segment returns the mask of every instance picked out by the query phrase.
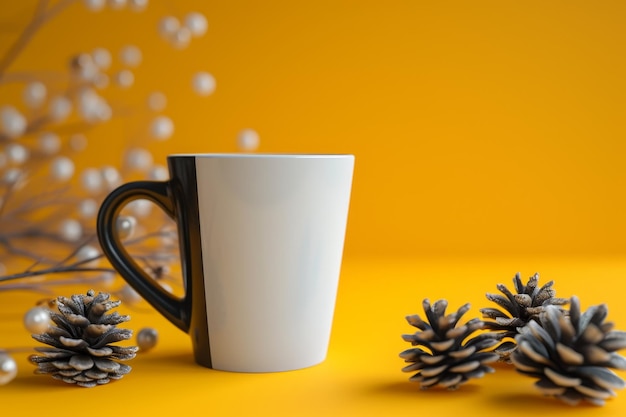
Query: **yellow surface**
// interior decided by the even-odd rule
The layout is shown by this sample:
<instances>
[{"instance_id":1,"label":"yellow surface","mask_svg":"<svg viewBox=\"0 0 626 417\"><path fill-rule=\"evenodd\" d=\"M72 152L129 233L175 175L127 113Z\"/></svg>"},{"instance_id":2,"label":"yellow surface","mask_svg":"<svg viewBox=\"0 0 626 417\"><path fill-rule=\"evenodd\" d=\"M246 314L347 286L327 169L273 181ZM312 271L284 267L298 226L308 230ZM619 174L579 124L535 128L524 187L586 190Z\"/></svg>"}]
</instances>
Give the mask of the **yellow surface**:
<instances>
[{"instance_id":1,"label":"yellow surface","mask_svg":"<svg viewBox=\"0 0 626 417\"><path fill-rule=\"evenodd\" d=\"M462 303L471 302L472 308L463 319L480 316L477 309L491 305L484 297L484 292L496 292L495 285L501 282L512 288L511 278L518 269L525 277L539 270L542 282L556 280L557 295L565 297L578 293L583 308L603 302L609 304L609 318L621 329L626 328L626 307L623 302L626 261L617 259L465 258L430 258L411 261L347 261L343 269L328 359L322 364L303 370L271 374L237 374L210 370L193 364L189 338L155 314L142 308L116 309L133 315L126 327L137 330L146 325L154 326L160 333L160 342L154 350L143 353L129 363L134 370L121 380L91 389L70 386L46 376L33 375L34 366L26 362L27 353L14 354L20 367L18 378L0 389L3 415L45 415L53 408L71 410L107 410L125 415L314 416L385 416L430 415L500 417L526 417L530 415L553 415L618 417L626 413L626 392L620 392L603 407L587 406L571 407L556 400L542 397L532 385L534 381L504 366L498 366L495 373L472 381L453 392L442 390L421 391L400 369L404 364L397 354L409 346L399 336L413 330L403 318L408 314L422 314L421 304L422 298L448 298L450 310L458 308ZM40 297L34 294L0 293L0 346L36 346L21 325L20 320L25 308Z\"/></svg>"}]
</instances>

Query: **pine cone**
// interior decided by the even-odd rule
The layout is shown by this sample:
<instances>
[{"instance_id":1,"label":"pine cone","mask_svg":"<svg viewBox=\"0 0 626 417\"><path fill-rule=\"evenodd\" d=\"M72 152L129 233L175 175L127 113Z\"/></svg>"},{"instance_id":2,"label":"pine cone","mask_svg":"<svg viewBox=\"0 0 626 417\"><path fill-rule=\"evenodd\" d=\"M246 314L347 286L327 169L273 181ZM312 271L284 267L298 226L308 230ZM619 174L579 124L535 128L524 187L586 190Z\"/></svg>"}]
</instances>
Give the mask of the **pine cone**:
<instances>
[{"instance_id":1,"label":"pine cone","mask_svg":"<svg viewBox=\"0 0 626 417\"><path fill-rule=\"evenodd\" d=\"M608 312L607 306L603 304L591 307L581 315L579 300L575 297L571 297L569 315L554 306L549 306L540 314L539 322L530 322L516 338L519 347L511 354L511 360L519 372L539 379L535 384L545 395L557 397L567 403L574 405L585 400L597 405L603 405L606 399L615 395L614 389L622 389L625 385L624 381L608 368L626 370L626 359L615 352L626 347L626 332L613 330L613 323L604 321Z\"/></svg>"},{"instance_id":2,"label":"pine cone","mask_svg":"<svg viewBox=\"0 0 626 417\"><path fill-rule=\"evenodd\" d=\"M34 348L42 355L31 355L29 360L39 367L34 373L43 374L51 374L55 379L85 387L91 387L108 383L112 379L119 379L132 370L130 366L116 362L135 358L137 347L123 347L110 345L116 342L130 339L133 331L126 329L119 329L115 326L131 318L117 313L105 314L110 310L120 305L121 301L109 301L110 295L106 293L100 293L94 297L94 290L89 290L86 295L74 295L70 298L58 297L57 302L59 313L51 312L51 319L57 326L50 326L46 333L31 335L35 340L53 347Z\"/></svg>"},{"instance_id":3,"label":"pine cone","mask_svg":"<svg viewBox=\"0 0 626 417\"><path fill-rule=\"evenodd\" d=\"M402 335L403 339L417 347L403 351L400 355L406 362L411 364L403 368L403 372L418 372L409 379L418 383L424 389L440 385L449 389L455 389L472 378L478 378L495 370L484 364L498 360L498 355L492 352L483 352L499 343L492 333L485 333L471 337L474 332L484 327L484 322L479 319L473 319L457 327L458 320L469 310L470 305L466 304L459 308L457 312L448 315L444 315L448 304L446 300L440 300L431 305L428 299L424 299L423 306L428 323L423 321L418 315L406 316L409 324L421 330L411 335Z\"/></svg>"},{"instance_id":4,"label":"pine cone","mask_svg":"<svg viewBox=\"0 0 626 417\"><path fill-rule=\"evenodd\" d=\"M538 287L539 275L536 273L530 277L526 285L523 284L518 272L513 280L517 294L513 294L504 284L498 284L497 289L505 295L495 294L486 294L487 299L494 302L503 308L505 312L495 308L484 308L480 310L485 320L485 328L500 333L501 339L508 338L512 340L505 341L494 351L500 355L500 361L510 362L509 356L515 350L516 346L514 339L518 333L518 329L524 327L532 320L536 320L547 305L562 305L567 304L567 299L555 297L556 292L553 288L554 281L550 281L541 287Z\"/></svg>"}]
</instances>

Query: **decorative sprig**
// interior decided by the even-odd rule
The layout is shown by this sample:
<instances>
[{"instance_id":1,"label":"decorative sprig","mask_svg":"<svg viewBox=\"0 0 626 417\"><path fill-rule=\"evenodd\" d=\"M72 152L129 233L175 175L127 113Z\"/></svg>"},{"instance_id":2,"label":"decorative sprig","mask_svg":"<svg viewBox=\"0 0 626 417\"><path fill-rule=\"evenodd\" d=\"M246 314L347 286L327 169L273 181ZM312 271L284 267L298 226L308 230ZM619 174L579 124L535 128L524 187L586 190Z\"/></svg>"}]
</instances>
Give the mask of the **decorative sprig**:
<instances>
[{"instance_id":1,"label":"decorative sprig","mask_svg":"<svg viewBox=\"0 0 626 417\"><path fill-rule=\"evenodd\" d=\"M100 47L68 56L66 72L44 72L39 70L12 72L11 67L35 36L46 24L66 10L76 0L63 0L56 2L38 1L29 22L16 36L14 42L0 59L0 84L23 84L22 103L0 103L0 292L18 288L46 291L46 287L57 282L90 282L107 279L114 271L105 261L95 238L95 217L101 201L113 189L122 183L136 179L167 180L168 172L164 166L156 164L149 148L150 142L167 140L174 135L174 122L164 113L168 98L158 90L150 94L147 102L149 121L145 134L138 134L128 140L128 147L118 165L86 168L77 173L75 159L86 156L88 133L115 118L136 115L137 111L107 98L107 89L111 84L127 90L135 83L134 69L141 64L143 56L140 48L132 43L122 47L117 55L121 65L113 65L114 54L106 48ZM145 200L137 200L128 205L117 225L119 233L133 251L132 255L155 275L168 268L168 263L177 261L178 252L175 226L164 213L151 214L151 205ZM197 11L181 16L164 16L159 27L159 35L175 48L184 49L195 39L203 36L208 28L206 17ZM126 2L112 2L83 0L84 7L91 12L98 12L106 8L127 9L137 12L148 7L148 0L130 0ZM215 90L215 78L206 71L198 71L193 76L191 85L195 94L209 97ZM6 263L28 266L20 271L6 271ZM143 236L129 241L133 234ZM141 120L146 120L145 113L142 109Z\"/></svg>"}]
</instances>

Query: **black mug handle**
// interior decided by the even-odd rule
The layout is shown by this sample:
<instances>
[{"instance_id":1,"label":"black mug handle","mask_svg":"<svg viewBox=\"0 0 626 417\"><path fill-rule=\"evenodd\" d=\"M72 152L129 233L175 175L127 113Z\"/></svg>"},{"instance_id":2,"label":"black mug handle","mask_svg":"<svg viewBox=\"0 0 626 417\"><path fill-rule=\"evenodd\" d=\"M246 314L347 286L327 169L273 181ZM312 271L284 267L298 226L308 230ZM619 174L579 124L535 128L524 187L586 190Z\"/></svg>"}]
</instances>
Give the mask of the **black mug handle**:
<instances>
[{"instance_id":1,"label":"black mug handle","mask_svg":"<svg viewBox=\"0 0 626 417\"><path fill-rule=\"evenodd\" d=\"M97 222L97 232L102 250L112 265L133 288L160 313L180 329L187 333L190 327L190 307L187 293L183 299L179 299L165 290L152 279L132 258L124 248L115 226L117 218L122 208L131 201L138 199L146 199L152 201L165 211L172 219L176 220L176 211L170 182L144 181L136 181L122 185L110 193L104 200L99 210Z\"/></svg>"}]
</instances>

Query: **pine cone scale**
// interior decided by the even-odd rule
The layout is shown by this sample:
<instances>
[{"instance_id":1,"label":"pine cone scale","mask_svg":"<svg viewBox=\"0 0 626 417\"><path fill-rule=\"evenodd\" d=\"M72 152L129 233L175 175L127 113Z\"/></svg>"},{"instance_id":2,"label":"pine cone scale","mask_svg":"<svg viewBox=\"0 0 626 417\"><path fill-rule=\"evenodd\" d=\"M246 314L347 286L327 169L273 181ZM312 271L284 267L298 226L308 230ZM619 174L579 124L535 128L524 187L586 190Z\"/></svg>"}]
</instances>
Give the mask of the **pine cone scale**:
<instances>
[{"instance_id":1,"label":"pine cone scale","mask_svg":"<svg viewBox=\"0 0 626 417\"><path fill-rule=\"evenodd\" d=\"M446 377L442 378L439 382L442 386L448 388L452 388L458 385L462 382L463 378L463 376L458 374L457 375L451 374Z\"/></svg>"},{"instance_id":2,"label":"pine cone scale","mask_svg":"<svg viewBox=\"0 0 626 417\"><path fill-rule=\"evenodd\" d=\"M40 358L45 359L51 358L55 359L60 358L66 358L72 355L74 353L73 352L62 349L42 348L37 347L34 349L38 352L43 354L44 356Z\"/></svg>"},{"instance_id":3,"label":"pine cone scale","mask_svg":"<svg viewBox=\"0 0 626 417\"><path fill-rule=\"evenodd\" d=\"M33 333L32 338L40 342L54 347L62 349L66 347L56 338L51 337L49 334L43 333L41 334L34 334Z\"/></svg>"},{"instance_id":4,"label":"pine cone scale","mask_svg":"<svg viewBox=\"0 0 626 417\"><path fill-rule=\"evenodd\" d=\"M69 363L68 361L62 360L57 360L49 362L58 369L60 370L64 370L73 369L73 368Z\"/></svg>"},{"instance_id":5,"label":"pine cone scale","mask_svg":"<svg viewBox=\"0 0 626 417\"><path fill-rule=\"evenodd\" d=\"M81 327L81 328L86 326L89 325L90 321L85 317L77 314L68 314L66 317L67 321L73 326Z\"/></svg>"},{"instance_id":6,"label":"pine cone scale","mask_svg":"<svg viewBox=\"0 0 626 417\"><path fill-rule=\"evenodd\" d=\"M567 391L565 387L557 385L545 376L534 384L535 386L546 395L554 396L558 396L563 394Z\"/></svg>"},{"instance_id":7,"label":"pine cone scale","mask_svg":"<svg viewBox=\"0 0 626 417\"><path fill-rule=\"evenodd\" d=\"M616 369L622 370L626 370L626 358L617 354L618 353L612 353L610 359L605 366L610 367Z\"/></svg>"},{"instance_id":8,"label":"pine cone scale","mask_svg":"<svg viewBox=\"0 0 626 417\"><path fill-rule=\"evenodd\" d=\"M430 343L430 347L435 351L439 352L443 352L449 350L455 342L455 339L450 339L448 340L436 342L432 342Z\"/></svg>"},{"instance_id":9,"label":"pine cone scale","mask_svg":"<svg viewBox=\"0 0 626 417\"><path fill-rule=\"evenodd\" d=\"M72 335L66 330L58 327L52 326L50 326L47 331L47 335L48 335L54 338L58 338L58 337L62 336L70 338L74 337L76 337Z\"/></svg>"},{"instance_id":10,"label":"pine cone scale","mask_svg":"<svg viewBox=\"0 0 626 417\"><path fill-rule=\"evenodd\" d=\"M517 314L517 309L515 305L507 298L497 294L493 294L487 293L486 296L488 300L494 302L499 305L507 309L508 310L514 310Z\"/></svg>"},{"instance_id":11,"label":"pine cone scale","mask_svg":"<svg viewBox=\"0 0 626 417\"><path fill-rule=\"evenodd\" d=\"M74 380L79 383L91 383L94 381L90 378L89 378L81 373L73 377Z\"/></svg>"},{"instance_id":12,"label":"pine cone scale","mask_svg":"<svg viewBox=\"0 0 626 417\"><path fill-rule=\"evenodd\" d=\"M47 364L44 364L34 371L34 374L39 375L49 374L53 374L53 377L57 372L58 374L58 370L50 364L46 363Z\"/></svg>"},{"instance_id":13,"label":"pine cone scale","mask_svg":"<svg viewBox=\"0 0 626 417\"><path fill-rule=\"evenodd\" d=\"M585 356L582 354L577 352L573 349L560 342L556 344L556 350L560 357L562 361L565 365L581 365L585 363Z\"/></svg>"},{"instance_id":14,"label":"pine cone scale","mask_svg":"<svg viewBox=\"0 0 626 417\"><path fill-rule=\"evenodd\" d=\"M526 360L525 356L517 355L511 355L511 361L515 366L518 372L526 374L533 376L543 376L543 367L539 365L535 362L531 360Z\"/></svg>"},{"instance_id":15,"label":"pine cone scale","mask_svg":"<svg viewBox=\"0 0 626 417\"><path fill-rule=\"evenodd\" d=\"M97 349L107 345L113 343L130 339L132 336L132 332L127 329L119 329L115 328L110 330L106 333L99 337L93 342L92 347Z\"/></svg>"},{"instance_id":16,"label":"pine cone scale","mask_svg":"<svg viewBox=\"0 0 626 417\"><path fill-rule=\"evenodd\" d=\"M75 355L70 358L69 363L71 367L79 371L82 371L90 369L94 366L94 362L90 356L84 355Z\"/></svg>"},{"instance_id":17,"label":"pine cone scale","mask_svg":"<svg viewBox=\"0 0 626 417\"><path fill-rule=\"evenodd\" d=\"M584 356L586 361L591 364L596 365L606 365L611 359L611 354L598 346L592 345L586 345L580 350Z\"/></svg>"},{"instance_id":18,"label":"pine cone scale","mask_svg":"<svg viewBox=\"0 0 626 417\"><path fill-rule=\"evenodd\" d=\"M495 372L493 368L489 367L481 366L475 370L467 373L465 375L466 378L480 378L484 376L486 374Z\"/></svg>"},{"instance_id":19,"label":"pine cone scale","mask_svg":"<svg viewBox=\"0 0 626 417\"><path fill-rule=\"evenodd\" d=\"M441 361L445 360L446 356L444 355L431 356L427 354L423 354L420 358L422 362L428 365L434 365L441 362Z\"/></svg>"},{"instance_id":20,"label":"pine cone scale","mask_svg":"<svg viewBox=\"0 0 626 417\"><path fill-rule=\"evenodd\" d=\"M91 369L84 372L84 375L94 380L98 380L105 379L108 375L108 373L103 371L98 370L97 368L95 369Z\"/></svg>"},{"instance_id":21,"label":"pine cone scale","mask_svg":"<svg viewBox=\"0 0 626 417\"><path fill-rule=\"evenodd\" d=\"M456 359L464 359L474 354L477 350L476 346L469 346L469 347L457 351L449 352L448 355L453 358Z\"/></svg>"},{"instance_id":22,"label":"pine cone scale","mask_svg":"<svg viewBox=\"0 0 626 417\"><path fill-rule=\"evenodd\" d=\"M423 368L421 374L426 377L431 377L436 376L440 374L445 371L448 367L448 366L449 365L446 364L435 367Z\"/></svg>"},{"instance_id":23,"label":"pine cone scale","mask_svg":"<svg viewBox=\"0 0 626 417\"><path fill-rule=\"evenodd\" d=\"M466 373L472 371L476 369L482 364L478 361L474 360L475 361L470 361L458 364L449 368L448 367L449 371L457 374L460 373Z\"/></svg>"},{"instance_id":24,"label":"pine cone scale","mask_svg":"<svg viewBox=\"0 0 626 417\"><path fill-rule=\"evenodd\" d=\"M60 336L59 339L63 346L70 348L85 348L89 345L88 344L85 340L81 339L67 338L63 336Z\"/></svg>"},{"instance_id":25,"label":"pine cone scale","mask_svg":"<svg viewBox=\"0 0 626 417\"><path fill-rule=\"evenodd\" d=\"M410 372L417 371L423 368L425 364L423 363L416 362L402 368L402 371L405 372Z\"/></svg>"},{"instance_id":26,"label":"pine cone scale","mask_svg":"<svg viewBox=\"0 0 626 417\"><path fill-rule=\"evenodd\" d=\"M114 352L112 348L110 347L107 346L99 348L96 349L89 347L86 348L87 350L92 356L103 357L111 356Z\"/></svg>"},{"instance_id":27,"label":"pine cone scale","mask_svg":"<svg viewBox=\"0 0 626 417\"><path fill-rule=\"evenodd\" d=\"M575 387L581 384L582 380L579 378L564 375L556 371L551 368L544 368L544 374L554 383L559 386L566 387Z\"/></svg>"},{"instance_id":28,"label":"pine cone scale","mask_svg":"<svg viewBox=\"0 0 626 417\"><path fill-rule=\"evenodd\" d=\"M615 351L620 350L626 348L626 331L609 331L603 341L598 344L602 348L609 351Z\"/></svg>"},{"instance_id":29,"label":"pine cone scale","mask_svg":"<svg viewBox=\"0 0 626 417\"><path fill-rule=\"evenodd\" d=\"M626 382L610 370L602 367L590 366L582 366L577 368L577 372L581 375L590 379L597 385L609 390L618 389L622 389L626 387Z\"/></svg>"},{"instance_id":30,"label":"pine cone scale","mask_svg":"<svg viewBox=\"0 0 626 417\"><path fill-rule=\"evenodd\" d=\"M601 342L604 337L604 333L599 327L592 323L588 323L580 337L587 343L592 343L596 344Z\"/></svg>"},{"instance_id":31,"label":"pine cone scale","mask_svg":"<svg viewBox=\"0 0 626 417\"><path fill-rule=\"evenodd\" d=\"M522 351L526 356L530 358L534 361L541 364L546 365L552 365L548 352L541 346L542 352L538 352L534 349L540 347L531 341L525 341L518 343L518 349Z\"/></svg>"},{"instance_id":32,"label":"pine cone scale","mask_svg":"<svg viewBox=\"0 0 626 417\"><path fill-rule=\"evenodd\" d=\"M453 328L449 330L445 333L445 337L450 339L451 340L455 341L463 338L463 337L468 335L474 331L475 330L471 328L467 325L463 325L463 326ZM452 346L444 348L444 350L447 350Z\"/></svg>"},{"instance_id":33,"label":"pine cone scale","mask_svg":"<svg viewBox=\"0 0 626 417\"><path fill-rule=\"evenodd\" d=\"M98 337L104 334L113 329L113 325L101 324L90 324L86 327L85 331L85 335L88 337Z\"/></svg>"},{"instance_id":34,"label":"pine cone scale","mask_svg":"<svg viewBox=\"0 0 626 417\"><path fill-rule=\"evenodd\" d=\"M64 377L72 377L80 374L81 372L81 371L73 369L69 369L71 370L62 370L58 372L58 374Z\"/></svg>"},{"instance_id":35,"label":"pine cone scale","mask_svg":"<svg viewBox=\"0 0 626 417\"><path fill-rule=\"evenodd\" d=\"M99 358L94 358L94 363L97 368L102 371L109 372L115 372L120 368L120 364L111 360Z\"/></svg>"},{"instance_id":36,"label":"pine cone scale","mask_svg":"<svg viewBox=\"0 0 626 417\"><path fill-rule=\"evenodd\" d=\"M508 316L501 311L497 309L493 308L483 308L479 310L483 315L485 318L496 319L499 317L502 318L509 318Z\"/></svg>"},{"instance_id":37,"label":"pine cone scale","mask_svg":"<svg viewBox=\"0 0 626 417\"><path fill-rule=\"evenodd\" d=\"M615 392L610 390L600 389L589 387L583 385L579 385L574 388L579 392L587 397L600 400L605 400L612 397L616 396Z\"/></svg>"}]
</instances>

